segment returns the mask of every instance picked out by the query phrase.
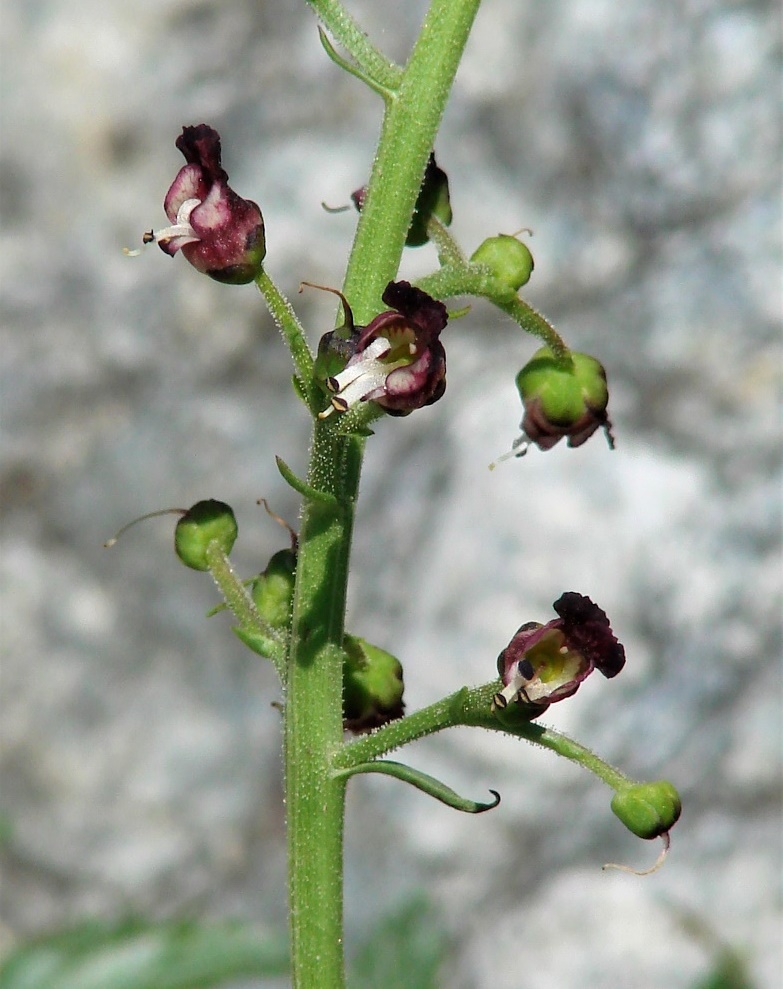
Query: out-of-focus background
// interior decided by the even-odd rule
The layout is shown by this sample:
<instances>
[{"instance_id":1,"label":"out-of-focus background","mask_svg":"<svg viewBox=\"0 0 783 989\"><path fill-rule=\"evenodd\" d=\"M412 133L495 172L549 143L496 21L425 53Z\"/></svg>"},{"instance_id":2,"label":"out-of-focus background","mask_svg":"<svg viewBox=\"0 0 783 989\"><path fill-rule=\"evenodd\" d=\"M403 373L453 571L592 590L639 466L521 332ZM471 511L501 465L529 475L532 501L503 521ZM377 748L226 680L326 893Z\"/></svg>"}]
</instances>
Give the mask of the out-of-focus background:
<instances>
[{"instance_id":1,"label":"out-of-focus background","mask_svg":"<svg viewBox=\"0 0 783 989\"><path fill-rule=\"evenodd\" d=\"M781 769L780 596L780 22L774 3L695 0L485 0L435 150L451 181L455 234L470 252L485 236L529 226L537 266L526 297L550 316L574 348L598 355L608 368L617 452L600 439L486 469L514 438L521 412L512 377L536 346L481 302L446 332L450 385L443 401L406 419L383 420L369 446L358 522L349 629L397 653L405 665L409 710L493 675L496 655L523 621L547 621L562 590L581 590L605 608L628 652L627 669L612 683L594 678L545 717L639 778L671 777L686 801L667 867L647 880L600 870L606 860L648 866L658 849L634 839L609 812L609 791L569 764L515 741L463 729L418 744L409 761L478 799L496 787L504 801L491 815L465 818L386 778L351 783L347 837L347 937L355 945L386 912L424 888L452 942L441 982L452 989L650 989L694 986L722 944L739 954L754 987L780 986ZM301 279L339 286L356 216L326 214L320 203L342 204L367 175L380 122L380 100L326 59L303 0L8 0L2 18L2 573L2 946L91 917L236 917L281 929L285 923L284 811L281 804L278 693L273 671L232 637L225 617L203 618L216 599L207 577L183 570L171 550L172 520L155 520L127 534L111 553L101 543L141 512L215 496L234 505L241 528L235 562L252 575L287 539L255 503L260 496L294 523L298 500L275 471L274 454L304 470L309 422L289 388L289 360L253 287L223 287L155 250L130 260L120 250L165 221L160 202L182 160L173 143L183 124L209 122L220 131L233 188L263 205L270 272L294 301L314 340L333 323L332 297L295 293ZM423 0L357 0L349 6L384 50L403 61L425 10ZM413 278L435 265L428 246L407 255L402 272Z\"/></svg>"}]
</instances>

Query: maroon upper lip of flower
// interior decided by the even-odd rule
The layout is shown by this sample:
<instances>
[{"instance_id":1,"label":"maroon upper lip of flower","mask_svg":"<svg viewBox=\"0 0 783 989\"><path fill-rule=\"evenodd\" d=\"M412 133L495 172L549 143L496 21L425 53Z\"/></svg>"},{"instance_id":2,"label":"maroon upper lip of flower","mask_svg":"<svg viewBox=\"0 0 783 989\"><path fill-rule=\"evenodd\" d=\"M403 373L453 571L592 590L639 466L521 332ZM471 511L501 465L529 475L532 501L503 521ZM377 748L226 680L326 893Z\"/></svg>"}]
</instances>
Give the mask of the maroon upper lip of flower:
<instances>
[{"instance_id":1,"label":"maroon upper lip of flower","mask_svg":"<svg viewBox=\"0 0 783 989\"><path fill-rule=\"evenodd\" d=\"M569 646L581 652L593 666L607 678L613 678L623 669L626 660L624 648L618 641L612 631L609 620L604 611L589 598L576 592L565 592L553 605L554 610L560 615L560 625Z\"/></svg>"},{"instance_id":2,"label":"maroon upper lip of flower","mask_svg":"<svg viewBox=\"0 0 783 989\"><path fill-rule=\"evenodd\" d=\"M388 335L392 329L408 327L414 331L416 349L420 353L436 341L448 322L448 311L443 303L432 298L427 293L405 281L390 281L383 292L382 301L392 308L381 313L362 329L357 344L357 352L362 352L379 334Z\"/></svg>"},{"instance_id":3,"label":"maroon upper lip of flower","mask_svg":"<svg viewBox=\"0 0 783 989\"><path fill-rule=\"evenodd\" d=\"M228 182L228 176L221 163L222 152L220 136L213 128L205 124L191 126L184 126L182 134L177 138L175 145L185 158L187 163L197 165L205 178L209 178L213 182Z\"/></svg>"}]
</instances>

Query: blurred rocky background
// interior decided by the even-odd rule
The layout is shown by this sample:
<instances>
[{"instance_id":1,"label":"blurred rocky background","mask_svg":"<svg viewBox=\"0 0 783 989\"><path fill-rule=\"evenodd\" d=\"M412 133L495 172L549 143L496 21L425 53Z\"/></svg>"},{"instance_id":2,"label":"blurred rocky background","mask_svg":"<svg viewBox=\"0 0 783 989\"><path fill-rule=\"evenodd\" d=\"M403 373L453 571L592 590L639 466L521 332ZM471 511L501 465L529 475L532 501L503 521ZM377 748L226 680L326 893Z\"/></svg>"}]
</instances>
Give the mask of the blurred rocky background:
<instances>
[{"instance_id":1,"label":"blurred rocky background","mask_svg":"<svg viewBox=\"0 0 783 989\"><path fill-rule=\"evenodd\" d=\"M558 449L486 470L512 441L521 412L512 377L536 346L483 303L448 330L449 389L443 401L406 419L382 421L368 451L358 523L349 628L401 656L410 710L493 673L496 655L524 620L548 621L563 589L590 594L609 614L630 658L620 679L590 683L545 717L639 778L671 777L686 801L667 867L647 880L600 870L606 860L648 866L658 850L631 837L609 812L609 790L571 765L521 743L465 729L417 744L409 761L480 800L492 786L504 796L498 811L465 818L386 778L351 783L347 837L347 938L354 944L383 913L424 887L453 941L442 983L452 989L676 989L692 985L708 968L711 943L739 950L757 988L780 986L781 769L780 594L780 23L777 5L759 0L485 0L436 147L451 182L455 234L470 251L487 235L531 227L536 269L526 297L553 319L573 347L599 355L610 373L617 452L596 436L581 450ZM207 121L220 131L233 187L262 204L268 231L268 266L317 339L334 318L331 296L295 293L301 279L339 286L356 216L326 214L366 179L382 110L377 97L326 59L304 0L7 0L2 16L2 591L2 945L90 917L238 917L280 928L285 924L284 810L281 804L278 693L273 672L231 636L225 617L203 618L216 599L208 578L182 569L171 550L172 520L149 521L107 552L101 543L137 514L215 496L234 505L241 526L235 561L249 576L287 539L255 503L261 495L294 523L298 500L275 471L274 454L304 470L309 422L289 389L289 360L253 287L222 287L153 249L131 260L121 250L164 219L160 201L182 161L173 144L183 124ZM358 0L349 6L386 52L403 61L426 7L422 0ZM433 268L429 246L406 256L402 272L411 277Z\"/></svg>"}]
</instances>

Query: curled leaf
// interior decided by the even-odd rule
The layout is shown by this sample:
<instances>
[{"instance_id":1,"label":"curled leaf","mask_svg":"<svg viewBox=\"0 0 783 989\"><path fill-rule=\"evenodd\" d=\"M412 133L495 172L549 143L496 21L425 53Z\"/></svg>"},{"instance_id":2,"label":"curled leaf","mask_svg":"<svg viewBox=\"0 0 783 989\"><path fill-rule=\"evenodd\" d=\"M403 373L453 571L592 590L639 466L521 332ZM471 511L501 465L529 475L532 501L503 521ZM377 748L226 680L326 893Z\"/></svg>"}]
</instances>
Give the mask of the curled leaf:
<instances>
[{"instance_id":1,"label":"curled leaf","mask_svg":"<svg viewBox=\"0 0 783 989\"><path fill-rule=\"evenodd\" d=\"M411 785L455 810L473 814L481 813L496 808L500 802L500 795L492 789L493 800L485 804L465 798L439 780L410 766L390 760L382 760L362 764L340 771L335 775L344 778L363 773L378 773L395 777Z\"/></svg>"}]
</instances>

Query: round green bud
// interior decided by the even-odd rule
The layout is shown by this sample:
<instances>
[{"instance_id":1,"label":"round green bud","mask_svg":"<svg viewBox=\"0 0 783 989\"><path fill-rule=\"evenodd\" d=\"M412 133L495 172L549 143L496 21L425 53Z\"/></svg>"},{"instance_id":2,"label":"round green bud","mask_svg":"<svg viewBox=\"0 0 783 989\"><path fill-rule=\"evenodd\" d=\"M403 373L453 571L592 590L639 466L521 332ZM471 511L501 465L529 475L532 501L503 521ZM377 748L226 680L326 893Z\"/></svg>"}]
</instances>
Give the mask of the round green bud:
<instances>
[{"instance_id":1,"label":"round green bud","mask_svg":"<svg viewBox=\"0 0 783 989\"><path fill-rule=\"evenodd\" d=\"M646 783L641 783L630 785L616 792L611 802L611 809L629 830L641 838L653 839L669 831L679 819L682 807L680 797L675 787L665 780Z\"/></svg>"},{"instance_id":2,"label":"round green bud","mask_svg":"<svg viewBox=\"0 0 783 989\"><path fill-rule=\"evenodd\" d=\"M476 250L470 258L471 262L482 265L488 268L493 278L504 287L503 299L513 298L519 289L529 281L534 267L533 257L527 245L510 235L500 234L484 241Z\"/></svg>"},{"instance_id":3,"label":"round green bud","mask_svg":"<svg viewBox=\"0 0 783 989\"><path fill-rule=\"evenodd\" d=\"M562 360L558 361L549 347L543 347L536 352L533 357L517 375L516 382L525 410L522 427L527 439L543 450L551 449L562 437L568 437L569 446L576 447L582 444L600 427L604 427L610 447L614 445L607 409L609 395L604 368L594 357L572 351Z\"/></svg>"},{"instance_id":4,"label":"round green bud","mask_svg":"<svg viewBox=\"0 0 783 989\"><path fill-rule=\"evenodd\" d=\"M268 624L275 628L288 628L293 600L297 559L293 549L285 549L273 554L265 571L254 580L251 589L251 595L258 611Z\"/></svg>"},{"instance_id":5,"label":"round green bud","mask_svg":"<svg viewBox=\"0 0 783 989\"><path fill-rule=\"evenodd\" d=\"M216 541L226 554L230 553L238 534L237 523L232 509L227 504L214 500L205 500L195 504L178 521L175 531L175 549L178 556L185 565L195 570L208 571L207 549L210 544Z\"/></svg>"},{"instance_id":6,"label":"round green bud","mask_svg":"<svg viewBox=\"0 0 783 989\"><path fill-rule=\"evenodd\" d=\"M356 732L367 731L402 716L404 711L403 696L404 688L402 667L396 657L361 638L346 634L344 641L345 656L343 670L343 715L346 728Z\"/></svg>"},{"instance_id":7,"label":"round green bud","mask_svg":"<svg viewBox=\"0 0 783 989\"><path fill-rule=\"evenodd\" d=\"M543 346L517 375L516 384L524 404L538 398L543 413L550 423L563 426L570 425L578 421L589 411L593 413L605 410L608 403L608 390L604 368L598 360L586 354L571 351L572 366L559 365L550 349Z\"/></svg>"}]
</instances>

